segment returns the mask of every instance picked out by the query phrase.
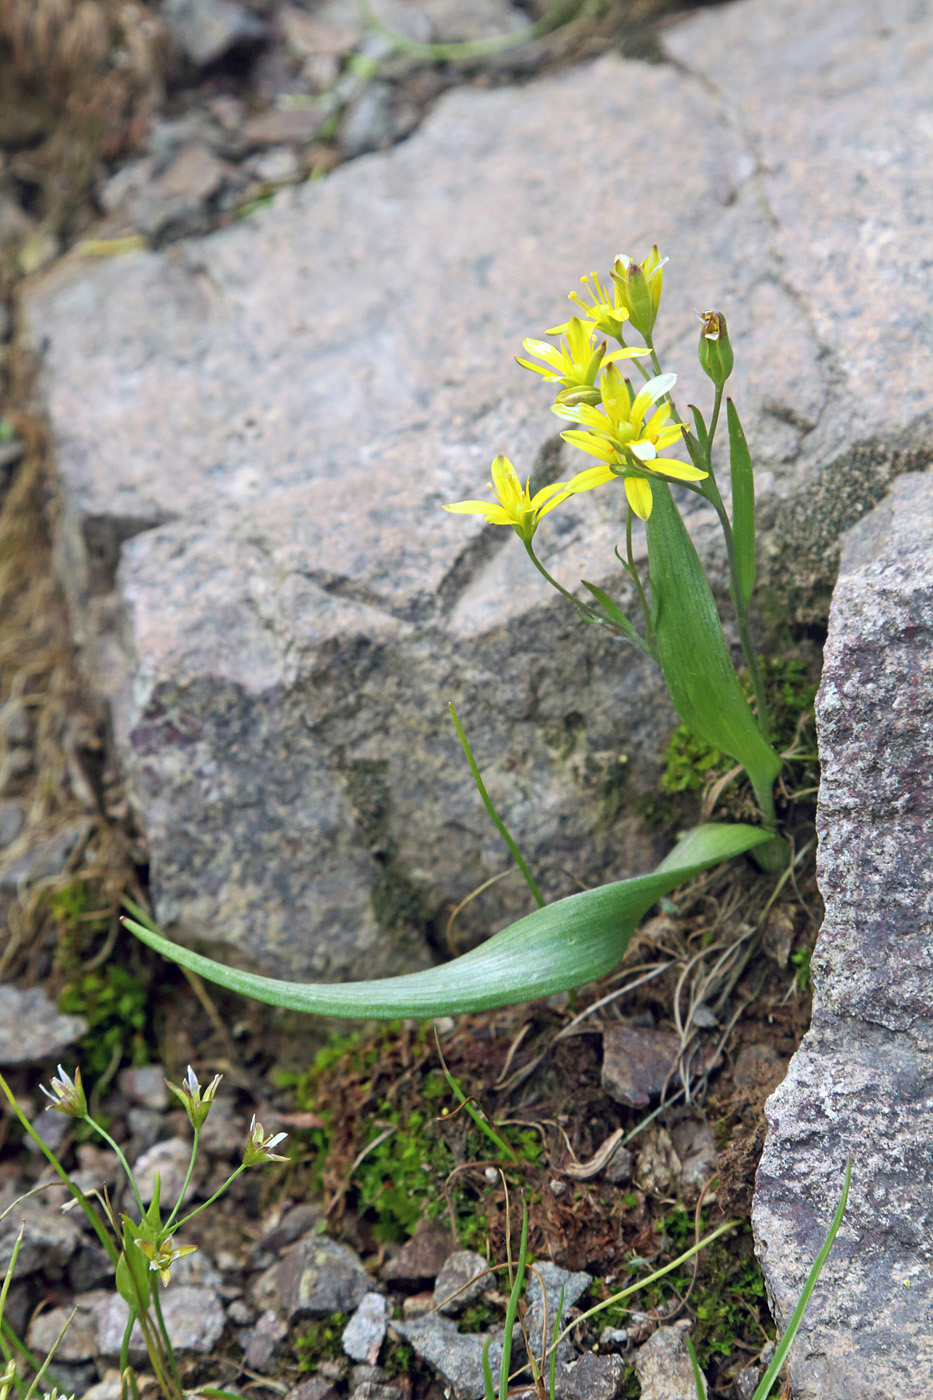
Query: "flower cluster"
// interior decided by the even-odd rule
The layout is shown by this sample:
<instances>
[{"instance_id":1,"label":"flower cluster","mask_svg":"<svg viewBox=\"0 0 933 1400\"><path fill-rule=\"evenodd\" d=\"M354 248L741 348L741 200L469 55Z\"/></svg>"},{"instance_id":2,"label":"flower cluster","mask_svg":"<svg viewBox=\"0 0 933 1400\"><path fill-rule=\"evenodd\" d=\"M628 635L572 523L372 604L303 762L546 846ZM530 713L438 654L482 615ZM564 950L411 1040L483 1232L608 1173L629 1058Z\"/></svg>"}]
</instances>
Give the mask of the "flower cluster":
<instances>
[{"instance_id":1,"label":"flower cluster","mask_svg":"<svg viewBox=\"0 0 933 1400\"><path fill-rule=\"evenodd\" d=\"M533 359L517 358L518 364L558 386L552 412L578 426L561 433L563 439L600 461L601 465L574 475L569 481L547 485L532 495L529 481L523 486L510 460L498 455L492 465L493 502L465 501L444 507L453 512L483 514L488 523L512 526L529 548L541 517L572 496L622 477L628 507L644 521L652 512L651 476L692 483L707 477L702 469L662 453L682 440L685 425L677 420L669 396L677 376L650 372L637 365L646 382L636 391L618 369L618 362L650 356L656 368L652 337L662 292L664 260L655 246L641 263L619 256L612 269L608 286L593 271L580 279L591 300L574 291L569 296L583 314L549 330L548 335L562 337L558 347L536 339L524 339L523 348ZM645 341L644 350L626 346L623 334L630 325ZM619 348L607 353L608 335L618 340Z\"/></svg>"}]
</instances>

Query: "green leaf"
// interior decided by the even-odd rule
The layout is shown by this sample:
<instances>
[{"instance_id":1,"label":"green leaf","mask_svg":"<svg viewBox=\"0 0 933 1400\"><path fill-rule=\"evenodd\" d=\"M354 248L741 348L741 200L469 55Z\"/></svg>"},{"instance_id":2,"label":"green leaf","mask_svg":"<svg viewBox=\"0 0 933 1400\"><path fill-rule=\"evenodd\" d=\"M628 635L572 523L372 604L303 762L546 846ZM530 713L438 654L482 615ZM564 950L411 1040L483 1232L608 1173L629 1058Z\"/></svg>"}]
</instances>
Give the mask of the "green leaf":
<instances>
[{"instance_id":1,"label":"green leaf","mask_svg":"<svg viewBox=\"0 0 933 1400\"><path fill-rule=\"evenodd\" d=\"M631 641L640 648L644 645L641 638L635 629L618 606L604 590L586 580L582 580L584 586L596 599L610 621Z\"/></svg>"},{"instance_id":2,"label":"green leaf","mask_svg":"<svg viewBox=\"0 0 933 1400\"><path fill-rule=\"evenodd\" d=\"M655 628L660 662L673 703L685 724L709 745L731 756L747 770L757 794L769 793L782 764L780 758L763 735L739 683L724 638L717 608L700 559L666 483L652 482L653 508L646 525L652 598L656 613Z\"/></svg>"},{"instance_id":3,"label":"green leaf","mask_svg":"<svg viewBox=\"0 0 933 1400\"><path fill-rule=\"evenodd\" d=\"M150 1302L150 1274L148 1260L136 1244L136 1239L142 1232L141 1227L135 1225L128 1216L123 1215L123 1249L116 1268L116 1289L133 1313L148 1307Z\"/></svg>"},{"instance_id":4,"label":"green leaf","mask_svg":"<svg viewBox=\"0 0 933 1400\"><path fill-rule=\"evenodd\" d=\"M637 924L657 900L705 868L758 847L772 837L767 830L740 824L707 824L691 830L653 873L576 894L530 913L480 946L444 965L411 974L367 982L308 984L281 980L233 969L167 939L137 906L128 904L136 918L122 922L146 944L187 969L226 988L267 1003L318 1015L372 1019L429 1018L519 1003L571 989L609 973L617 965Z\"/></svg>"},{"instance_id":5,"label":"green leaf","mask_svg":"<svg viewBox=\"0 0 933 1400\"><path fill-rule=\"evenodd\" d=\"M754 477L751 457L740 421L732 400L728 398L727 405L732 493L733 531L737 575L743 604L747 605L754 589L756 573L756 542Z\"/></svg>"},{"instance_id":6,"label":"green leaf","mask_svg":"<svg viewBox=\"0 0 933 1400\"><path fill-rule=\"evenodd\" d=\"M691 404L690 408L694 421L696 431L696 435L701 449L705 452L708 441L708 431L702 414L699 408Z\"/></svg>"}]
</instances>

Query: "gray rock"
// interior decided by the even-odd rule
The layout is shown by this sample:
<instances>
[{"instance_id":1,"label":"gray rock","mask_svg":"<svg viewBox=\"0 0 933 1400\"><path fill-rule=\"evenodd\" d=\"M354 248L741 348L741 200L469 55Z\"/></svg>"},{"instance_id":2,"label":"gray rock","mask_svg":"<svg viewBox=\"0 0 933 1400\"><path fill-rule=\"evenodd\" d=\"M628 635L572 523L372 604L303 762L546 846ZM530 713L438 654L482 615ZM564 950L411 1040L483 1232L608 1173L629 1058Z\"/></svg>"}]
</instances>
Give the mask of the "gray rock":
<instances>
[{"instance_id":1,"label":"gray rock","mask_svg":"<svg viewBox=\"0 0 933 1400\"><path fill-rule=\"evenodd\" d=\"M603 1034L602 1088L617 1101L630 1106L645 1106L668 1086L675 1075L680 1049L680 1040L675 1034L635 1026L614 1025L605 1027Z\"/></svg>"},{"instance_id":2,"label":"gray rock","mask_svg":"<svg viewBox=\"0 0 933 1400\"><path fill-rule=\"evenodd\" d=\"M40 988L21 989L10 985L0 985L0 1067L57 1059L67 1047L83 1036L88 1028L84 1017L60 1014ZM41 1122L37 1130L42 1135Z\"/></svg>"},{"instance_id":3,"label":"gray rock","mask_svg":"<svg viewBox=\"0 0 933 1400\"><path fill-rule=\"evenodd\" d=\"M419 1357L428 1363L453 1390L455 1400L481 1400L485 1393L482 1371L482 1353L486 1338L480 1334L460 1334L453 1320L436 1313L403 1322L395 1321L391 1324L392 1330L411 1344ZM489 1360L494 1376L498 1374L502 1356L501 1328L490 1348Z\"/></svg>"},{"instance_id":4,"label":"gray rock","mask_svg":"<svg viewBox=\"0 0 933 1400\"><path fill-rule=\"evenodd\" d=\"M240 1342L243 1347L245 1365L256 1371L265 1372L271 1361L278 1345L288 1335L288 1324L273 1311L267 1311L260 1316L253 1327L240 1333Z\"/></svg>"},{"instance_id":5,"label":"gray rock","mask_svg":"<svg viewBox=\"0 0 933 1400\"><path fill-rule=\"evenodd\" d=\"M334 1400L338 1393L336 1387L329 1379L322 1376L312 1376L311 1378L287 1393L286 1400Z\"/></svg>"},{"instance_id":6,"label":"gray rock","mask_svg":"<svg viewBox=\"0 0 933 1400\"><path fill-rule=\"evenodd\" d=\"M303 1316L336 1312L352 1312L372 1288L372 1281L354 1252L349 1248L323 1236L309 1235L293 1247L280 1262L264 1272L253 1286L253 1301L264 1310L273 1309L291 1319Z\"/></svg>"},{"instance_id":7,"label":"gray rock","mask_svg":"<svg viewBox=\"0 0 933 1400\"><path fill-rule=\"evenodd\" d=\"M441 1224L424 1219L419 1222L414 1235L401 1247L398 1253L386 1266L382 1275L388 1282L423 1283L435 1279L452 1251L450 1231Z\"/></svg>"},{"instance_id":8,"label":"gray rock","mask_svg":"<svg viewBox=\"0 0 933 1400\"><path fill-rule=\"evenodd\" d=\"M0 1223L0 1278L5 1272L11 1259L13 1247L22 1225L25 1229L16 1264L16 1277L21 1279L26 1275L42 1270L49 1279L65 1270L81 1241L81 1230L72 1215L62 1215L56 1207L43 1204L40 1198L32 1197L19 1201ZM11 1191L8 1198L6 1194L0 1196L0 1211L15 1203L17 1194Z\"/></svg>"},{"instance_id":9,"label":"gray rock","mask_svg":"<svg viewBox=\"0 0 933 1400\"><path fill-rule=\"evenodd\" d=\"M467 1306L495 1287L495 1277L488 1272L488 1261L482 1256L470 1250L456 1250L448 1256L436 1278L433 1293L435 1305L441 1313L453 1316L458 1315Z\"/></svg>"},{"instance_id":10,"label":"gray rock","mask_svg":"<svg viewBox=\"0 0 933 1400\"><path fill-rule=\"evenodd\" d=\"M129 1067L121 1071L119 1077L120 1088L133 1100L149 1110L164 1110L172 1102L177 1102L170 1094L162 1068L158 1064L139 1067Z\"/></svg>"},{"instance_id":11,"label":"gray rock","mask_svg":"<svg viewBox=\"0 0 933 1400\"><path fill-rule=\"evenodd\" d=\"M687 1119L675 1125L671 1133L674 1149L680 1161L682 1170L681 1179L682 1189L693 1196L708 1183L718 1170L718 1155L711 1129L705 1121L698 1119Z\"/></svg>"},{"instance_id":12,"label":"gray rock","mask_svg":"<svg viewBox=\"0 0 933 1400\"><path fill-rule=\"evenodd\" d=\"M158 1142L142 1154L133 1165L133 1172L139 1192L144 1202L149 1203L153 1198L156 1174L160 1176L160 1200L163 1206L172 1208L181 1194L191 1155L191 1139L172 1138ZM191 1178L184 1199L188 1202L196 1195L195 1178Z\"/></svg>"},{"instance_id":13,"label":"gray rock","mask_svg":"<svg viewBox=\"0 0 933 1400\"><path fill-rule=\"evenodd\" d=\"M632 1363L641 1384L641 1400L698 1400L691 1362L685 1345L686 1328L678 1326L662 1326L636 1351ZM707 1388L703 1382L704 1397Z\"/></svg>"},{"instance_id":14,"label":"gray rock","mask_svg":"<svg viewBox=\"0 0 933 1400\"><path fill-rule=\"evenodd\" d=\"M233 48L261 43L267 35L267 27L243 5L232 0L162 0L161 14L189 59L198 67L205 67L221 58Z\"/></svg>"},{"instance_id":15,"label":"gray rock","mask_svg":"<svg viewBox=\"0 0 933 1400\"><path fill-rule=\"evenodd\" d=\"M510 364L522 336L552 325L582 269L605 268L618 246L637 254L655 237L670 254L661 331L664 359L680 371L683 402L708 402L695 359L694 307L724 306L739 353L735 392L759 467L762 573L784 615L824 606L840 534L932 440L927 350L933 231L913 178L932 161L923 15L903 6L880 25L870 0L814 0L751 0L671 25L663 40L680 65L648 65L612 56L520 87L448 93L408 142L277 197L272 207L193 245L56 269L28 293L23 315L45 354L45 379L62 489L58 551L93 687L109 698L129 791L149 847L159 920L182 941L213 939L223 952L285 977L375 975L427 959L423 932L507 860L477 801L443 708L453 697L495 797L551 898L585 883L648 869L658 854L628 810L607 822L604 795L624 751L632 794L652 783L672 719L653 672L552 601L507 533L443 515L441 503L479 494L493 453L505 448L525 474L555 430L542 389ZM541 530L547 564L568 582L596 573L627 602L610 554L619 534L614 507L597 493L570 504ZM528 909L518 883L472 903L463 928L474 937ZM658 203L659 151L676 152L677 174ZM699 546L716 559L708 514L690 517ZM560 216L571 205L600 210L598 219ZM655 224L632 226L632 209L652 209ZM651 139L628 140L651 112Z\"/></svg>"},{"instance_id":16,"label":"gray rock","mask_svg":"<svg viewBox=\"0 0 933 1400\"><path fill-rule=\"evenodd\" d=\"M375 1366L386 1331L388 1304L383 1294L371 1292L364 1296L343 1332L342 1341L344 1352L354 1360Z\"/></svg>"},{"instance_id":17,"label":"gray rock","mask_svg":"<svg viewBox=\"0 0 933 1400\"><path fill-rule=\"evenodd\" d=\"M853 1178L847 1213L789 1358L789 1374L798 1400L926 1400L933 1375L933 1228L933 1186L929 1170L933 1123L933 947L929 938L933 907L933 810L929 793L933 744L933 474L928 472L900 478L880 506L845 537L840 574L833 600L817 714L822 773L817 820L819 836L818 877L827 912L812 963L814 994L813 1022L781 1086L767 1103L769 1132L757 1180L752 1218L763 1268L780 1323L786 1324L839 1199L846 1156L853 1155Z\"/></svg>"},{"instance_id":18,"label":"gray rock","mask_svg":"<svg viewBox=\"0 0 933 1400\"><path fill-rule=\"evenodd\" d=\"M175 1350L209 1354L219 1341L225 1325L224 1309L213 1289L172 1284L159 1295L167 1331ZM97 1311L98 1349L100 1355L107 1357L119 1354L128 1317L127 1304L117 1295L108 1295ZM130 1346L131 1354L145 1355L143 1338L137 1323L131 1335ZM163 1287L155 1281L153 1286Z\"/></svg>"},{"instance_id":19,"label":"gray rock","mask_svg":"<svg viewBox=\"0 0 933 1400\"><path fill-rule=\"evenodd\" d=\"M38 1314L30 1323L26 1341L33 1351L44 1357L50 1351L73 1309L78 1308L55 1354L57 1360L68 1362L92 1360L97 1354L97 1314L101 1304L111 1296L101 1290L76 1296L72 1304L50 1308Z\"/></svg>"},{"instance_id":20,"label":"gray rock","mask_svg":"<svg viewBox=\"0 0 933 1400\"><path fill-rule=\"evenodd\" d=\"M621 1394L627 1368L619 1355L599 1355L589 1352L570 1363L558 1364L555 1375L555 1391L560 1400L612 1400Z\"/></svg>"},{"instance_id":21,"label":"gray rock","mask_svg":"<svg viewBox=\"0 0 933 1400\"><path fill-rule=\"evenodd\" d=\"M561 1330L568 1320L567 1314L583 1295L592 1283L592 1276L583 1271L571 1272L563 1269L549 1261L537 1261L534 1266L535 1272L529 1272L526 1296L529 1307L526 1316L526 1328L531 1349L537 1358L541 1355L545 1338L549 1346L553 1337L555 1321L563 1290L563 1301L561 1313ZM568 1336L558 1346L558 1362L571 1361L575 1355L572 1339Z\"/></svg>"},{"instance_id":22,"label":"gray rock","mask_svg":"<svg viewBox=\"0 0 933 1400\"><path fill-rule=\"evenodd\" d=\"M340 130L339 141L344 155L349 159L386 147L410 131L418 120L418 110L413 104L401 98L395 86L387 82L371 81L365 86L345 117Z\"/></svg>"}]
</instances>

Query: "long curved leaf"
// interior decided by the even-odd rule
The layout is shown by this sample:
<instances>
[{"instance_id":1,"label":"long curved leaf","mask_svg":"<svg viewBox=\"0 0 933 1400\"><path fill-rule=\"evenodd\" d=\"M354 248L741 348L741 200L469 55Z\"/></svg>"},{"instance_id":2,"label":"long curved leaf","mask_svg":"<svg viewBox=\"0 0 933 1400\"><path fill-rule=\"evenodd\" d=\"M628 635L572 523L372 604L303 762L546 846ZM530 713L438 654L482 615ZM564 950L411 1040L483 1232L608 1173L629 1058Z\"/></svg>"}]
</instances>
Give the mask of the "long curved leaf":
<instances>
[{"instance_id":1,"label":"long curved leaf","mask_svg":"<svg viewBox=\"0 0 933 1400\"><path fill-rule=\"evenodd\" d=\"M609 973L617 965L638 922L658 899L707 867L743 853L771 839L771 832L745 825L709 824L690 830L653 873L579 893L532 912L475 949L443 965L415 973L367 982L308 984L281 980L233 969L167 939L155 926L124 917L123 923L144 942L169 959L219 985L266 1003L313 1014L364 1019L427 1018L480 1010L530 1000L570 989Z\"/></svg>"}]
</instances>

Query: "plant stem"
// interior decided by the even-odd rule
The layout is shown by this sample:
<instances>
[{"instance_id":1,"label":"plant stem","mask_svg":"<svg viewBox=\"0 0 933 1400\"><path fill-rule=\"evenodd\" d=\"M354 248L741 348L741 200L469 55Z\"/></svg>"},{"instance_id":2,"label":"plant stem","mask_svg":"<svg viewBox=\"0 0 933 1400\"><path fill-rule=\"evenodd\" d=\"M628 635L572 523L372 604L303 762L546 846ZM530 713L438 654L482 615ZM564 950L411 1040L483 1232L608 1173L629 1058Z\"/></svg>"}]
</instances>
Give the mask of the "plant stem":
<instances>
[{"instance_id":1,"label":"plant stem","mask_svg":"<svg viewBox=\"0 0 933 1400\"><path fill-rule=\"evenodd\" d=\"M197 1153L200 1129L194 1125L192 1146L185 1179L173 1209L163 1228L164 1232L163 1238L167 1237L173 1228L173 1224L183 1202L190 1182L194 1167Z\"/></svg>"},{"instance_id":2,"label":"plant stem","mask_svg":"<svg viewBox=\"0 0 933 1400\"><path fill-rule=\"evenodd\" d=\"M241 1164L211 1197L180 1220L175 1223L174 1230L180 1229L216 1201L240 1174L246 1169L245 1164Z\"/></svg>"},{"instance_id":3,"label":"plant stem","mask_svg":"<svg viewBox=\"0 0 933 1400\"><path fill-rule=\"evenodd\" d=\"M114 1140L89 1114L85 1114L85 1120L109 1145L117 1157L131 1186L136 1203L142 1218L146 1213L146 1209L139 1192L131 1170L123 1152Z\"/></svg>"},{"instance_id":4,"label":"plant stem","mask_svg":"<svg viewBox=\"0 0 933 1400\"><path fill-rule=\"evenodd\" d=\"M647 647L651 655L657 660L656 649L650 611L640 576L634 560L632 527L634 515L631 505L627 503L626 536L627 569L636 587L645 622Z\"/></svg>"}]
</instances>

